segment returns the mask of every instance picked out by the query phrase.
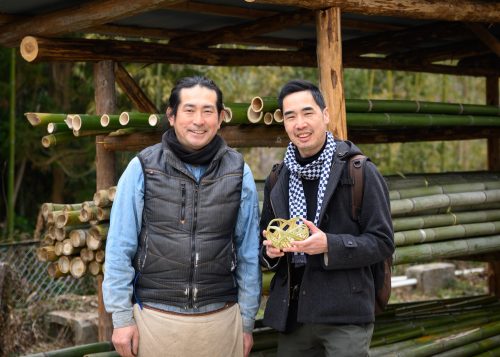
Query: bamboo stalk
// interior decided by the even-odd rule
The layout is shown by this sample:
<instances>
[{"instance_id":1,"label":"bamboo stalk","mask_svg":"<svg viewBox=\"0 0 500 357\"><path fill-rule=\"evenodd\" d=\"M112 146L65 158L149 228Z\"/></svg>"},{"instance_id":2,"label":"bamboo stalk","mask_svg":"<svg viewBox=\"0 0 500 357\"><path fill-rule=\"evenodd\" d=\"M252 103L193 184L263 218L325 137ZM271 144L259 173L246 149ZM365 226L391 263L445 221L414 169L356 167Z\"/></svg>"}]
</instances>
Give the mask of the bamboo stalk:
<instances>
[{"instance_id":1,"label":"bamboo stalk","mask_svg":"<svg viewBox=\"0 0 500 357\"><path fill-rule=\"evenodd\" d=\"M492 236L472 238L468 239L461 239L443 242L420 244L412 246L398 247L393 256L393 265L420 262L424 262L439 259L451 258L461 256L486 253L500 250L500 235L492 235Z\"/></svg>"},{"instance_id":2,"label":"bamboo stalk","mask_svg":"<svg viewBox=\"0 0 500 357\"><path fill-rule=\"evenodd\" d=\"M265 112L264 115L263 120L264 124L269 125L271 125L273 122L273 114L270 112Z\"/></svg>"},{"instance_id":3,"label":"bamboo stalk","mask_svg":"<svg viewBox=\"0 0 500 357\"><path fill-rule=\"evenodd\" d=\"M84 131L91 130L98 130L103 128L101 124L101 116L97 115L81 114L73 114L72 125L73 130L79 131L86 130Z\"/></svg>"},{"instance_id":4,"label":"bamboo stalk","mask_svg":"<svg viewBox=\"0 0 500 357\"><path fill-rule=\"evenodd\" d=\"M257 97L252 98L250 106L254 112L267 112L276 110L278 107L278 102L276 97L263 97L255 96Z\"/></svg>"},{"instance_id":5,"label":"bamboo stalk","mask_svg":"<svg viewBox=\"0 0 500 357\"><path fill-rule=\"evenodd\" d=\"M103 241L92 234L88 234L86 238L86 245L89 250L95 251L101 249L103 246Z\"/></svg>"},{"instance_id":6,"label":"bamboo stalk","mask_svg":"<svg viewBox=\"0 0 500 357\"><path fill-rule=\"evenodd\" d=\"M94 194L93 199L94 202L97 207L107 207L111 205L112 203L110 199L109 198L109 190L107 189L103 189L98 191Z\"/></svg>"},{"instance_id":7,"label":"bamboo stalk","mask_svg":"<svg viewBox=\"0 0 500 357\"><path fill-rule=\"evenodd\" d=\"M68 128L67 124L63 122L64 123L57 123L50 122L47 126L47 131L49 134L66 132L70 132L71 130L72 129Z\"/></svg>"},{"instance_id":8,"label":"bamboo stalk","mask_svg":"<svg viewBox=\"0 0 500 357\"><path fill-rule=\"evenodd\" d=\"M493 348L485 352L476 355L473 357L496 357L500 356L500 347L495 347L497 348Z\"/></svg>"},{"instance_id":9,"label":"bamboo stalk","mask_svg":"<svg viewBox=\"0 0 500 357\"><path fill-rule=\"evenodd\" d=\"M55 247L54 251L57 256L62 256L63 245L62 241L57 241L56 243L55 241L54 249Z\"/></svg>"},{"instance_id":10,"label":"bamboo stalk","mask_svg":"<svg viewBox=\"0 0 500 357\"><path fill-rule=\"evenodd\" d=\"M282 123L284 118L283 119L283 114L281 110L282 109L276 109L273 114L273 119L274 117L275 122L280 123Z\"/></svg>"},{"instance_id":11,"label":"bamboo stalk","mask_svg":"<svg viewBox=\"0 0 500 357\"><path fill-rule=\"evenodd\" d=\"M45 125L51 123L64 123L65 117L66 119L66 114L43 113L39 113L29 112L24 114L32 126L37 126L42 124Z\"/></svg>"},{"instance_id":12,"label":"bamboo stalk","mask_svg":"<svg viewBox=\"0 0 500 357\"><path fill-rule=\"evenodd\" d=\"M95 237L96 239L101 240L105 240L109 229L109 224L97 224L92 226L89 230L89 234Z\"/></svg>"},{"instance_id":13,"label":"bamboo stalk","mask_svg":"<svg viewBox=\"0 0 500 357\"><path fill-rule=\"evenodd\" d=\"M60 271L59 267L58 262L54 262L50 264L49 264L47 268L48 275L55 279L61 277L65 275L64 273Z\"/></svg>"},{"instance_id":14,"label":"bamboo stalk","mask_svg":"<svg viewBox=\"0 0 500 357\"><path fill-rule=\"evenodd\" d=\"M98 207L96 207L94 202L92 206L88 205L84 208L81 209L80 212L79 218L81 222L87 222L95 220L99 219L98 218Z\"/></svg>"},{"instance_id":15,"label":"bamboo stalk","mask_svg":"<svg viewBox=\"0 0 500 357\"><path fill-rule=\"evenodd\" d=\"M73 211L77 211L81 210L82 206L82 204L80 203L76 203L72 204L65 204L63 210L63 212Z\"/></svg>"},{"instance_id":16,"label":"bamboo stalk","mask_svg":"<svg viewBox=\"0 0 500 357\"><path fill-rule=\"evenodd\" d=\"M70 114L68 114L65 119L64 121L68 127L69 129L73 130L73 119L74 115Z\"/></svg>"},{"instance_id":17,"label":"bamboo stalk","mask_svg":"<svg viewBox=\"0 0 500 357\"><path fill-rule=\"evenodd\" d=\"M95 258L94 256L95 261L99 263L103 263L105 258L105 250L97 250L95 253Z\"/></svg>"},{"instance_id":18,"label":"bamboo stalk","mask_svg":"<svg viewBox=\"0 0 500 357\"><path fill-rule=\"evenodd\" d=\"M64 255L60 256L57 262L59 269L63 274L67 274L70 270L70 259L68 256Z\"/></svg>"},{"instance_id":19,"label":"bamboo stalk","mask_svg":"<svg viewBox=\"0 0 500 357\"><path fill-rule=\"evenodd\" d=\"M466 212L449 213L438 215L434 215L410 217L405 217L393 218L394 232L402 231L443 226L447 226L459 224L477 223L491 221L500 220L500 210L496 209L493 210Z\"/></svg>"},{"instance_id":20,"label":"bamboo stalk","mask_svg":"<svg viewBox=\"0 0 500 357\"><path fill-rule=\"evenodd\" d=\"M95 252L94 251L87 248L82 248L82 249L80 252L80 257L82 260L83 261L87 263L94 260L95 256Z\"/></svg>"},{"instance_id":21,"label":"bamboo stalk","mask_svg":"<svg viewBox=\"0 0 500 357\"><path fill-rule=\"evenodd\" d=\"M109 133L108 136L114 137L115 136L123 136L128 135L139 132L144 133L151 132L154 130L149 130L144 128L128 127L124 128L123 128L115 130Z\"/></svg>"},{"instance_id":22,"label":"bamboo stalk","mask_svg":"<svg viewBox=\"0 0 500 357\"><path fill-rule=\"evenodd\" d=\"M88 263L88 269L91 275L96 276L100 274L102 274L102 264L96 261L92 261Z\"/></svg>"},{"instance_id":23,"label":"bamboo stalk","mask_svg":"<svg viewBox=\"0 0 500 357\"><path fill-rule=\"evenodd\" d=\"M149 119L150 114L146 113L130 112L122 112L119 116L119 123L123 126L129 125L133 127L150 127L150 125L148 121Z\"/></svg>"},{"instance_id":24,"label":"bamboo stalk","mask_svg":"<svg viewBox=\"0 0 500 357\"><path fill-rule=\"evenodd\" d=\"M89 227L88 225L84 224L80 224L78 225L72 225L66 226L59 228L55 227L55 236L58 241L62 241L66 238L70 238L70 234L72 230L81 229L85 229Z\"/></svg>"},{"instance_id":25,"label":"bamboo stalk","mask_svg":"<svg viewBox=\"0 0 500 357\"><path fill-rule=\"evenodd\" d=\"M38 260L42 262L46 262L48 261L52 262L57 261L58 257L55 253L55 246L46 246L42 247L38 247L36 252Z\"/></svg>"},{"instance_id":26,"label":"bamboo stalk","mask_svg":"<svg viewBox=\"0 0 500 357\"><path fill-rule=\"evenodd\" d=\"M500 232L500 221L494 221L492 222L487 222L459 225L449 226L416 230L397 232L394 235L394 241L397 246L402 246L419 243L427 242L440 241L461 238L496 234Z\"/></svg>"},{"instance_id":27,"label":"bamboo stalk","mask_svg":"<svg viewBox=\"0 0 500 357\"><path fill-rule=\"evenodd\" d=\"M259 122L263 117L263 112L257 112L253 111L251 107L248 107L247 114L247 118L250 123L255 124Z\"/></svg>"},{"instance_id":28,"label":"bamboo stalk","mask_svg":"<svg viewBox=\"0 0 500 357\"><path fill-rule=\"evenodd\" d=\"M102 129L90 130L77 130L73 129L73 136L76 137L94 136L107 134L111 132L112 130L113 129L104 128L100 128Z\"/></svg>"},{"instance_id":29,"label":"bamboo stalk","mask_svg":"<svg viewBox=\"0 0 500 357\"><path fill-rule=\"evenodd\" d=\"M73 247L77 248L80 247L85 247L86 243L86 239L88 234L88 230L82 229L75 229L70 232L70 241Z\"/></svg>"},{"instance_id":30,"label":"bamboo stalk","mask_svg":"<svg viewBox=\"0 0 500 357\"><path fill-rule=\"evenodd\" d=\"M61 243L63 243L62 254L68 256L73 255L79 253L81 249L82 248L73 246L72 242L70 239L66 239Z\"/></svg>"},{"instance_id":31,"label":"bamboo stalk","mask_svg":"<svg viewBox=\"0 0 500 357\"><path fill-rule=\"evenodd\" d=\"M465 183L442 185L438 185L405 189L397 190L391 190L389 193L390 200L394 200L408 198L426 196L438 194L458 193L467 192L485 191L486 190L500 189L500 181L490 181L486 182L481 182Z\"/></svg>"},{"instance_id":32,"label":"bamboo stalk","mask_svg":"<svg viewBox=\"0 0 500 357\"><path fill-rule=\"evenodd\" d=\"M169 126L168 120L165 114L150 114L148 118L148 122L149 126L158 128L165 124L166 127L170 127Z\"/></svg>"},{"instance_id":33,"label":"bamboo stalk","mask_svg":"<svg viewBox=\"0 0 500 357\"><path fill-rule=\"evenodd\" d=\"M419 212L431 209L440 208L445 208L449 209L465 205L470 206L485 203L500 202L500 190L487 190L483 191L469 192L434 195L396 200L391 201L391 215L398 215Z\"/></svg>"},{"instance_id":34,"label":"bamboo stalk","mask_svg":"<svg viewBox=\"0 0 500 357\"><path fill-rule=\"evenodd\" d=\"M441 353L434 355L441 357L459 357L475 355L492 349L500 346L500 335L497 335L486 338L481 339L480 341L475 341L471 343L459 346L451 350ZM480 327L481 331L487 327Z\"/></svg>"},{"instance_id":35,"label":"bamboo stalk","mask_svg":"<svg viewBox=\"0 0 500 357\"><path fill-rule=\"evenodd\" d=\"M66 348L57 350L30 355L30 357L59 357L80 356L102 352L112 351L114 348L110 340L105 342L99 342L88 344L71 347Z\"/></svg>"},{"instance_id":36,"label":"bamboo stalk","mask_svg":"<svg viewBox=\"0 0 500 357\"><path fill-rule=\"evenodd\" d=\"M51 235L49 233L45 233L43 236L42 240L42 244L46 246L51 246L55 244L55 238Z\"/></svg>"},{"instance_id":37,"label":"bamboo stalk","mask_svg":"<svg viewBox=\"0 0 500 357\"><path fill-rule=\"evenodd\" d=\"M242 103L226 103L225 106L227 110L230 114L230 120L227 124L233 125L244 124L248 124L250 123L247 117L247 112L249 107L248 104Z\"/></svg>"},{"instance_id":38,"label":"bamboo stalk","mask_svg":"<svg viewBox=\"0 0 500 357\"><path fill-rule=\"evenodd\" d=\"M79 257L74 257L76 258L71 259L70 266L70 274L75 278L81 278L86 272L87 268L87 264Z\"/></svg>"},{"instance_id":39,"label":"bamboo stalk","mask_svg":"<svg viewBox=\"0 0 500 357\"><path fill-rule=\"evenodd\" d=\"M72 133L68 132L64 132L60 133L50 134L42 137L41 142L43 147L46 148L52 147L58 144L64 143L70 141L73 137Z\"/></svg>"},{"instance_id":40,"label":"bamboo stalk","mask_svg":"<svg viewBox=\"0 0 500 357\"><path fill-rule=\"evenodd\" d=\"M122 126L121 125L119 121L119 115L117 115L103 114L100 118L100 123L101 127L109 129L118 129Z\"/></svg>"},{"instance_id":41,"label":"bamboo stalk","mask_svg":"<svg viewBox=\"0 0 500 357\"><path fill-rule=\"evenodd\" d=\"M97 213L97 218L100 222L101 221L109 220L111 211L111 207L97 207L98 212ZM109 199L109 196L108 197Z\"/></svg>"},{"instance_id":42,"label":"bamboo stalk","mask_svg":"<svg viewBox=\"0 0 500 357\"><path fill-rule=\"evenodd\" d=\"M63 209L65 205L64 204L44 203L41 207L43 219L46 220L49 213L50 212L61 210Z\"/></svg>"},{"instance_id":43,"label":"bamboo stalk","mask_svg":"<svg viewBox=\"0 0 500 357\"><path fill-rule=\"evenodd\" d=\"M55 223L56 227L61 228L65 226L75 225L79 225L82 223L79 219L80 214L80 210L70 210L72 211L67 211L62 214L63 215L58 215L55 219Z\"/></svg>"},{"instance_id":44,"label":"bamboo stalk","mask_svg":"<svg viewBox=\"0 0 500 357\"><path fill-rule=\"evenodd\" d=\"M114 201L115 195L116 195L116 191L117 187L115 186L113 186L108 189L108 197L110 201Z\"/></svg>"}]
</instances>

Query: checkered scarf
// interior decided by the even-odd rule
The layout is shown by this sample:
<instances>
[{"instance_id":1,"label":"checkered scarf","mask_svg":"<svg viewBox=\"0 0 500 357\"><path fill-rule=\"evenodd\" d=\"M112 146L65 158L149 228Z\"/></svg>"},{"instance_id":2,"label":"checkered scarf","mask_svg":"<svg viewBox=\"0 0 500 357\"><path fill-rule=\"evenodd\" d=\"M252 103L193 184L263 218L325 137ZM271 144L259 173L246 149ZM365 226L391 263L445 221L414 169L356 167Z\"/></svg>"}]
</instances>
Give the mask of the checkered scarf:
<instances>
[{"instance_id":1,"label":"checkered scarf","mask_svg":"<svg viewBox=\"0 0 500 357\"><path fill-rule=\"evenodd\" d=\"M284 161L290 172L289 185L289 209L290 217L300 217L307 218L307 208L303 185L301 179L311 180L315 180L319 178L318 192L317 197L317 207L313 223L317 226L327 184L330 172L333 156L336 150L336 145L332 133L326 132L327 142L323 151L319 157L314 161L304 166L299 165L296 160L295 153L296 148L294 144L290 142L285 155ZM294 256L293 262L301 264L305 263L305 257L302 253L302 257Z\"/></svg>"}]
</instances>

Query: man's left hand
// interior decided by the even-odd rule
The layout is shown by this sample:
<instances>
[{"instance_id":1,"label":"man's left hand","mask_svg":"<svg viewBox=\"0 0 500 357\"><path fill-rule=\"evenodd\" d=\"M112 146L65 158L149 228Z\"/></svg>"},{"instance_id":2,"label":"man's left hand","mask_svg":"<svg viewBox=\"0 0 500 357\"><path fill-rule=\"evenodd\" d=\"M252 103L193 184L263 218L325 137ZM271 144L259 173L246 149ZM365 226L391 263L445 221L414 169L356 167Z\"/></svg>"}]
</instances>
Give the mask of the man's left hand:
<instances>
[{"instance_id":1,"label":"man's left hand","mask_svg":"<svg viewBox=\"0 0 500 357\"><path fill-rule=\"evenodd\" d=\"M294 252L305 253L309 255L319 254L323 253L328 252L328 246L326 234L317 227L310 221L303 219L304 224L308 227L310 232L310 236L306 239L302 241L294 241L291 243L293 247L281 249L285 252Z\"/></svg>"},{"instance_id":2,"label":"man's left hand","mask_svg":"<svg viewBox=\"0 0 500 357\"><path fill-rule=\"evenodd\" d=\"M244 357L248 357L253 345L253 337L252 333L243 332L243 343L244 353Z\"/></svg>"}]
</instances>

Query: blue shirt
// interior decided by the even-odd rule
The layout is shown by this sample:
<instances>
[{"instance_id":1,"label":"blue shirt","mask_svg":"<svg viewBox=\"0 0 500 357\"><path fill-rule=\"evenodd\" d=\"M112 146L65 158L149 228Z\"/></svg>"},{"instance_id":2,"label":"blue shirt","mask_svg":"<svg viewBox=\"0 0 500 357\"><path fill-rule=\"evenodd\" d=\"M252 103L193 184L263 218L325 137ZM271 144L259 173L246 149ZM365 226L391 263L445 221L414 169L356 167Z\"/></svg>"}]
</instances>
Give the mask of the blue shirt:
<instances>
[{"instance_id":1,"label":"blue shirt","mask_svg":"<svg viewBox=\"0 0 500 357\"><path fill-rule=\"evenodd\" d=\"M141 228L144 199L144 180L142 168L139 160L136 156L131 161L118 182L116 194L111 213L110 222L106 245L105 274L102 287L104 303L107 311L112 314L114 328L129 326L134 324L132 300L135 272L132 262L138 247L138 238ZM238 286L238 301L243 321L243 328L245 332L252 332L255 316L259 308L261 289L261 274L258 260L259 248L259 226L258 197L252 172L246 163L244 168L240 206L235 229L235 242L237 250L237 257L236 278ZM163 304L147 304L165 310L186 313L206 312L219 308L222 304L213 304L200 308L187 310ZM208 166L196 166L185 164L198 182Z\"/></svg>"}]
</instances>

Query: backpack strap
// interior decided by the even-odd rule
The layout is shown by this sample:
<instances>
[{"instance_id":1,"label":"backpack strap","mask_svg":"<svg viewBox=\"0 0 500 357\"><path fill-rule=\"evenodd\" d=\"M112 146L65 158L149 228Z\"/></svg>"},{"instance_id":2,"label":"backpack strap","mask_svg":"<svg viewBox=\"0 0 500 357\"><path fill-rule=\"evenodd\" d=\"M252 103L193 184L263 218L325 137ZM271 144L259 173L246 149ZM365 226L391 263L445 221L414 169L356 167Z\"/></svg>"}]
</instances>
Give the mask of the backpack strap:
<instances>
[{"instance_id":1,"label":"backpack strap","mask_svg":"<svg viewBox=\"0 0 500 357\"><path fill-rule=\"evenodd\" d=\"M359 217L361 209L364 187L364 175L363 170L365 162L368 158L364 155L358 154L350 158L348 163L349 167L349 176L352 181L352 216L354 220L359 221Z\"/></svg>"},{"instance_id":2,"label":"backpack strap","mask_svg":"<svg viewBox=\"0 0 500 357\"><path fill-rule=\"evenodd\" d=\"M275 185L277 181L282 168L284 164L284 162L280 162L282 163L277 163L273 165L271 173L269 175L269 190L270 192Z\"/></svg>"}]
</instances>

